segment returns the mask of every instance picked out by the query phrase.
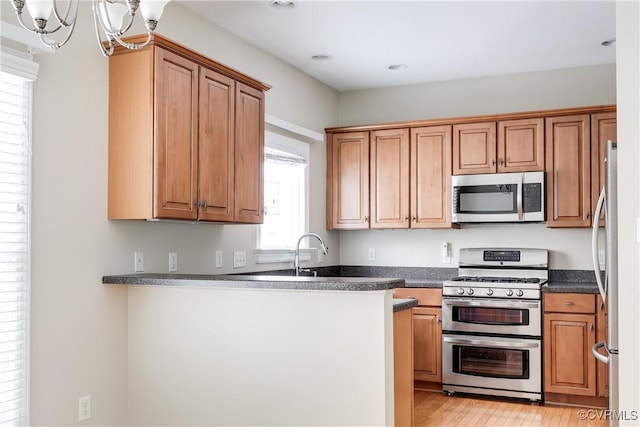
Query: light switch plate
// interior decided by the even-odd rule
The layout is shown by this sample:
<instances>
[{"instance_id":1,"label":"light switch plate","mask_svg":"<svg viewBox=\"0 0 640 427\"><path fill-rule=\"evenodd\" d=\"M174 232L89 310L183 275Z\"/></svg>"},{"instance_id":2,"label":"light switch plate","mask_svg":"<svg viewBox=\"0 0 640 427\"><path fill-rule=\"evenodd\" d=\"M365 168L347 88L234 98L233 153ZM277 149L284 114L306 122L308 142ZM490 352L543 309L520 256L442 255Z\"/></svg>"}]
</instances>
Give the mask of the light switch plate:
<instances>
[{"instance_id":1,"label":"light switch plate","mask_svg":"<svg viewBox=\"0 0 640 427\"><path fill-rule=\"evenodd\" d=\"M369 250L368 248L368 261L375 261L376 257L376 251L374 248L370 248Z\"/></svg>"},{"instance_id":2,"label":"light switch plate","mask_svg":"<svg viewBox=\"0 0 640 427\"><path fill-rule=\"evenodd\" d=\"M218 268L222 268L223 266L223 257L222 250L216 250L215 253L215 267Z\"/></svg>"},{"instance_id":3,"label":"light switch plate","mask_svg":"<svg viewBox=\"0 0 640 427\"><path fill-rule=\"evenodd\" d=\"M144 272L144 256L143 252L135 252L134 255L134 272L138 273L139 272Z\"/></svg>"},{"instance_id":4,"label":"light switch plate","mask_svg":"<svg viewBox=\"0 0 640 427\"><path fill-rule=\"evenodd\" d=\"M177 265L178 261L176 252L171 252L173 253L169 253L169 272L177 272L178 267Z\"/></svg>"}]
</instances>

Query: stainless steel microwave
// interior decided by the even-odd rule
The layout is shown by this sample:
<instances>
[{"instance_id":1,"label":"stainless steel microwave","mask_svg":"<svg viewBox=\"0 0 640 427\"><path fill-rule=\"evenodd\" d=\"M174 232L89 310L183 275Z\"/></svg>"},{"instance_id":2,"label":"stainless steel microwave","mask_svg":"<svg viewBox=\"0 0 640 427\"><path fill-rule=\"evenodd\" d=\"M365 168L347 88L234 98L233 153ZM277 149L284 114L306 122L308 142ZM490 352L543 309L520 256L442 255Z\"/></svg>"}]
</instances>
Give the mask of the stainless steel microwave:
<instances>
[{"instance_id":1,"label":"stainless steel microwave","mask_svg":"<svg viewBox=\"0 0 640 427\"><path fill-rule=\"evenodd\" d=\"M545 179L544 172L523 172L517 173L480 174L472 175L452 175L452 221L456 223L491 222L541 222L545 220Z\"/></svg>"}]
</instances>

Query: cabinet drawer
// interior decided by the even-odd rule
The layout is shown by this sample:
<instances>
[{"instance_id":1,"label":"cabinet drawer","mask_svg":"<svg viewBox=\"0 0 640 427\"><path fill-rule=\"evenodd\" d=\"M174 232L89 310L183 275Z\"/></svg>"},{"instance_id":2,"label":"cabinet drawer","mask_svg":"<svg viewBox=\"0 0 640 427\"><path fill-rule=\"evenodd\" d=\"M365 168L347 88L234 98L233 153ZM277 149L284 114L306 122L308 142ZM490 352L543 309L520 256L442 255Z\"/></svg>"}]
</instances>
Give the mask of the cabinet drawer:
<instances>
[{"instance_id":1,"label":"cabinet drawer","mask_svg":"<svg viewBox=\"0 0 640 427\"><path fill-rule=\"evenodd\" d=\"M394 298L413 298L418 300L418 306L441 306L442 294L442 290L437 288L394 288Z\"/></svg>"},{"instance_id":2,"label":"cabinet drawer","mask_svg":"<svg viewBox=\"0 0 640 427\"><path fill-rule=\"evenodd\" d=\"M595 295L588 294L562 293L544 294L544 312L551 312L574 313L587 313L591 314L595 313Z\"/></svg>"}]
</instances>

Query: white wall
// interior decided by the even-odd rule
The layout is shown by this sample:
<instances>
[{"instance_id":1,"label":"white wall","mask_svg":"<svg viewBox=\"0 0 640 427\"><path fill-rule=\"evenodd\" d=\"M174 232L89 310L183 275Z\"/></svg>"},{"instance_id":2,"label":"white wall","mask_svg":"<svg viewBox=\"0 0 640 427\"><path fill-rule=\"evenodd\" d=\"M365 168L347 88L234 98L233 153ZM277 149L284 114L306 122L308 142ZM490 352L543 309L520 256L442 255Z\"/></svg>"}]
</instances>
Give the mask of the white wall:
<instances>
[{"instance_id":1,"label":"white wall","mask_svg":"<svg viewBox=\"0 0 640 427\"><path fill-rule=\"evenodd\" d=\"M53 55L40 55L35 59L42 65L34 89L33 153L33 202L31 356L31 425L77 425L78 396L92 395L92 418L81 425L122 425L126 423L127 397L127 289L119 287L106 287L101 284L101 275L133 273L133 251L144 251L146 272L168 272L168 252L178 251L179 272L214 273L231 271L231 250L248 250L249 269L253 267L251 250L255 248L255 226L235 226L107 221L108 60L101 56L95 38L90 2L80 2L79 22L71 41ZM302 73L182 9L178 4L169 3L158 29L160 33L272 85L266 97L266 113L321 133L326 125L337 124L338 94ZM324 195L325 168L324 143L314 143L311 148L311 188L314 194ZM325 235L330 248L339 248L337 233L325 233L324 200L324 196L311 199L311 229ZM217 270L213 267L214 249L223 249L225 268ZM4 20L14 20L10 3L1 3ZM338 251L334 249L324 261L328 265L338 262Z\"/></svg>"},{"instance_id":2,"label":"white wall","mask_svg":"<svg viewBox=\"0 0 640 427\"><path fill-rule=\"evenodd\" d=\"M640 306L640 256L636 231L638 218L640 218L640 174L638 168L640 161L640 8L639 2L620 1L616 2L616 17L618 100L618 191L619 197L618 206L619 326L619 392L619 410L640 413L640 367L638 363L640 359L640 314L638 310ZM637 426L640 421L629 416L621 425Z\"/></svg>"},{"instance_id":3,"label":"white wall","mask_svg":"<svg viewBox=\"0 0 640 427\"><path fill-rule=\"evenodd\" d=\"M319 291L176 288L160 287L133 287L129 291L129 425L282 426L372 426L393 425L393 356L391 291Z\"/></svg>"},{"instance_id":4,"label":"white wall","mask_svg":"<svg viewBox=\"0 0 640 427\"><path fill-rule=\"evenodd\" d=\"M448 117L457 117L595 105L616 104L616 85L615 64L598 66L451 81L380 89L345 92L340 94L340 125L350 125ZM342 232L340 240L340 263L350 265L357 264L407 266L456 267L458 250L462 247L485 246L517 246L550 248L550 267L554 269L592 269L590 250L591 229L550 229L538 224L514 225L486 225L466 225L457 230L364 231ZM451 242L452 264L441 264L441 245L443 241ZM367 261L367 248L376 248L376 262Z\"/></svg>"}]
</instances>

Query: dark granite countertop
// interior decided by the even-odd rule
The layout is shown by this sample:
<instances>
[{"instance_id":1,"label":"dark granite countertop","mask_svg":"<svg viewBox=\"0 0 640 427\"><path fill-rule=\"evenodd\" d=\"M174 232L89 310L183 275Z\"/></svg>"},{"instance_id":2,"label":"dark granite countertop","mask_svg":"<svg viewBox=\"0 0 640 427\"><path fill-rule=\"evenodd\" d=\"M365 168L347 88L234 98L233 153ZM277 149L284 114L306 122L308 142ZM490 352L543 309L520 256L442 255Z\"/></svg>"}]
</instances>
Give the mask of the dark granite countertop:
<instances>
[{"instance_id":1,"label":"dark granite countertop","mask_svg":"<svg viewBox=\"0 0 640 427\"><path fill-rule=\"evenodd\" d=\"M412 308L418 305L418 300L413 298L409 299L398 299L394 298L393 301L393 311L394 313Z\"/></svg>"},{"instance_id":2,"label":"dark granite countertop","mask_svg":"<svg viewBox=\"0 0 640 427\"><path fill-rule=\"evenodd\" d=\"M555 282L549 282L541 287L541 291L544 293L586 293L595 294L599 293L598 287L595 282Z\"/></svg>"},{"instance_id":3,"label":"dark granite countertop","mask_svg":"<svg viewBox=\"0 0 640 427\"><path fill-rule=\"evenodd\" d=\"M405 287L410 288L442 288L444 279L405 279Z\"/></svg>"},{"instance_id":4,"label":"dark granite countertop","mask_svg":"<svg viewBox=\"0 0 640 427\"><path fill-rule=\"evenodd\" d=\"M322 290L369 291L391 289L404 286L404 280L395 278L342 277L281 276L269 275L219 275L142 273L138 274L105 276L101 279L103 284L128 285L177 286L215 288L277 289Z\"/></svg>"},{"instance_id":5,"label":"dark granite countertop","mask_svg":"<svg viewBox=\"0 0 640 427\"><path fill-rule=\"evenodd\" d=\"M550 270L549 282L541 287L541 292L558 293L588 293L595 294L599 293L597 284L595 281L594 272L591 270Z\"/></svg>"}]
</instances>

